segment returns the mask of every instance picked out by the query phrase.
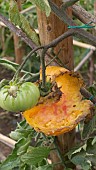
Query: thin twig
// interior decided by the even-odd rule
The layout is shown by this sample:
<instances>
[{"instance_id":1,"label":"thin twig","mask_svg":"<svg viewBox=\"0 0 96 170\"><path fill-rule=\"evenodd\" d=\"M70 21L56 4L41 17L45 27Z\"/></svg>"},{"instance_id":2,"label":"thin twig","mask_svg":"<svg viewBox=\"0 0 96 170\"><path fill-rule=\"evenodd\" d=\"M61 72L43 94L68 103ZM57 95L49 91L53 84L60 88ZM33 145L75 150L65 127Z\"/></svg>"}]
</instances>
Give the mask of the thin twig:
<instances>
[{"instance_id":1,"label":"thin twig","mask_svg":"<svg viewBox=\"0 0 96 170\"><path fill-rule=\"evenodd\" d=\"M32 72L28 73L30 72L27 73L20 79L21 83L24 79L25 81L25 82L31 80L36 77L40 75L40 72L36 73L30 73ZM27 78L26 77L26 76L30 76ZM26 79L25 79L25 78L26 78Z\"/></svg>"},{"instance_id":2,"label":"thin twig","mask_svg":"<svg viewBox=\"0 0 96 170\"><path fill-rule=\"evenodd\" d=\"M45 56L48 49L45 47L42 51L41 59L41 63L42 75L42 88L45 88L46 78L45 69L46 71L45 60Z\"/></svg>"},{"instance_id":3,"label":"thin twig","mask_svg":"<svg viewBox=\"0 0 96 170\"><path fill-rule=\"evenodd\" d=\"M50 65L56 58L58 58L59 55L61 51L61 48L56 55L55 53L54 55L55 55L46 66L46 67ZM51 53L53 54L53 52Z\"/></svg>"},{"instance_id":4,"label":"thin twig","mask_svg":"<svg viewBox=\"0 0 96 170\"><path fill-rule=\"evenodd\" d=\"M81 88L80 93L81 91L81 93L85 98L90 99L90 97L94 96L88 91L84 88ZM90 100L95 104L96 104L96 97L95 97Z\"/></svg>"},{"instance_id":5,"label":"thin twig","mask_svg":"<svg viewBox=\"0 0 96 170\"><path fill-rule=\"evenodd\" d=\"M18 75L27 61L32 54L40 49L44 48L44 46L39 46L41 47L38 47L34 49L26 56L25 60L23 60L23 61L18 69L15 74L12 80L13 82L18 76Z\"/></svg>"},{"instance_id":6,"label":"thin twig","mask_svg":"<svg viewBox=\"0 0 96 170\"><path fill-rule=\"evenodd\" d=\"M48 49L54 47L59 43L65 39L65 38L69 38L68 37L73 35L75 31L74 29L70 29L63 34L49 43L49 44L44 46Z\"/></svg>"}]
</instances>

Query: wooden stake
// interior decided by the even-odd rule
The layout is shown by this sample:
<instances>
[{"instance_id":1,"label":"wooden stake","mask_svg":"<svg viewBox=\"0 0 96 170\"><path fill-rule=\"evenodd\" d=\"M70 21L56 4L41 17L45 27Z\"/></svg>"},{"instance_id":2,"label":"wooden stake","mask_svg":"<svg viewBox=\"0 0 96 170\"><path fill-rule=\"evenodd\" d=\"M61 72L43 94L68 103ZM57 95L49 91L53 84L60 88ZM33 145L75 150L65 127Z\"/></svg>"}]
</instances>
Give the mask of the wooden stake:
<instances>
[{"instance_id":1,"label":"wooden stake","mask_svg":"<svg viewBox=\"0 0 96 170\"><path fill-rule=\"evenodd\" d=\"M40 39L42 45L45 45L49 43L56 38L62 34L67 31L67 26L56 16L52 13L51 14L48 18L46 17L45 13L41 12L41 10L37 8L38 22L39 33ZM61 51L59 57L59 58L63 63L66 67L72 70L73 70L73 48L72 37L68 37L70 38L67 38L58 44L54 49L56 54L58 54L58 52L61 48ZM60 149L62 154L65 154L69 149L70 148L74 145L75 137L75 130L72 130L72 131L63 135L58 136L57 139L58 146ZM58 157L58 156L54 150L51 155L52 161L55 163L59 161L61 160ZM60 0L53 0L54 3L60 7L60 6L62 3L62 1ZM57 170L63 170L64 168L64 166L57 165L54 169ZM71 17L72 12L70 7L68 10L68 13ZM47 61L45 62L49 62L47 57ZM53 62L52 64L54 64Z\"/></svg>"},{"instance_id":2,"label":"wooden stake","mask_svg":"<svg viewBox=\"0 0 96 170\"><path fill-rule=\"evenodd\" d=\"M17 142L4 135L0 133L0 141L8 146L12 148L14 148L14 147L16 143Z\"/></svg>"},{"instance_id":3,"label":"wooden stake","mask_svg":"<svg viewBox=\"0 0 96 170\"><path fill-rule=\"evenodd\" d=\"M52 14L48 17L46 17L45 13L41 12L40 9L37 9L38 20L38 24L40 39L42 45L45 45L49 43L54 39L61 35L62 34L67 31L67 25L66 25L59 19L58 18L55 14L51 13ZM57 55L61 48L60 56L59 58L66 66L67 67L68 67L72 69L73 69L73 54L72 41L72 37L70 37L65 40L59 43L55 48L54 52L55 52ZM59 7L62 3L61 0L53 0L53 2L55 2ZM68 10L69 15L73 14L72 13L71 9L68 9Z\"/></svg>"}]
</instances>

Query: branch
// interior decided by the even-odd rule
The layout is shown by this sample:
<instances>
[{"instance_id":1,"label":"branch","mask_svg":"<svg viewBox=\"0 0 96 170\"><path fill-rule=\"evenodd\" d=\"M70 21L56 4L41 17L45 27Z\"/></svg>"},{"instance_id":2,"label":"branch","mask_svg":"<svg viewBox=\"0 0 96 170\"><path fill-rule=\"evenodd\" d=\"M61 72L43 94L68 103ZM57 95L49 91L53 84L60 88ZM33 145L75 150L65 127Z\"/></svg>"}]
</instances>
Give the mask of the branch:
<instances>
[{"instance_id":1,"label":"branch","mask_svg":"<svg viewBox=\"0 0 96 170\"><path fill-rule=\"evenodd\" d=\"M74 29L70 29L63 34L49 43L50 44L44 46L48 49L49 48L55 47L55 46L66 38L68 38L68 37L73 35L75 32L75 30Z\"/></svg>"},{"instance_id":2,"label":"branch","mask_svg":"<svg viewBox=\"0 0 96 170\"><path fill-rule=\"evenodd\" d=\"M80 0L63 0L63 4L62 5L63 9L65 9L71 6L78 1Z\"/></svg>"},{"instance_id":3,"label":"branch","mask_svg":"<svg viewBox=\"0 0 96 170\"><path fill-rule=\"evenodd\" d=\"M76 26L76 24L74 22L66 13L62 8L60 8L50 0L49 0L49 4L50 4L52 10L57 16L58 17L65 23L72 26ZM88 43L92 44L92 45L96 46L96 37L94 36L90 33L89 33L86 31L80 28L81 29L75 28L77 29L73 29L75 30L73 35L83 40Z\"/></svg>"},{"instance_id":4,"label":"branch","mask_svg":"<svg viewBox=\"0 0 96 170\"><path fill-rule=\"evenodd\" d=\"M45 63L45 56L48 49L45 47L44 48L42 52L41 58L41 62L42 76L42 88L47 88L45 87L46 83L45 85L46 81L46 76L45 72L46 68Z\"/></svg>"},{"instance_id":5,"label":"branch","mask_svg":"<svg viewBox=\"0 0 96 170\"><path fill-rule=\"evenodd\" d=\"M22 30L18 28L7 19L3 16L0 14L0 21L2 22L12 31L19 37L28 45L32 48L32 49L36 47L36 45L37 44L33 43L33 41L29 38L28 37Z\"/></svg>"},{"instance_id":6,"label":"branch","mask_svg":"<svg viewBox=\"0 0 96 170\"><path fill-rule=\"evenodd\" d=\"M91 101L95 104L96 104L96 97L95 97L88 91L84 88L80 88L82 89L80 91L82 95L88 99L90 99L92 97Z\"/></svg>"},{"instance_id":7,"label":"branch","mask_svg":"<svg viewBox=\"0 0 96 170\"><path fill-rule=\"evenodd\" d=\"M76 4L72 6L72 11L74 16L75 16L82 22L86 24L86 23L91 22L95 23L96 25L96 17L95 16L91 14L79 5L77 4Z\"/></svg>"},{"instance_id":8,"label":"branch","mask_svg":"<svg viewBox=\"0 0 96 170\"><path fill-rule=\"evenodd\" d=\"M18 76L23 67L29 58L32 54L40 49L44 48L44 46L42 46L34 48L26 57L24 61L23 59L23 61L17 70L12 80L13 81L18 78Z\"/></svg>"}]
</instances>

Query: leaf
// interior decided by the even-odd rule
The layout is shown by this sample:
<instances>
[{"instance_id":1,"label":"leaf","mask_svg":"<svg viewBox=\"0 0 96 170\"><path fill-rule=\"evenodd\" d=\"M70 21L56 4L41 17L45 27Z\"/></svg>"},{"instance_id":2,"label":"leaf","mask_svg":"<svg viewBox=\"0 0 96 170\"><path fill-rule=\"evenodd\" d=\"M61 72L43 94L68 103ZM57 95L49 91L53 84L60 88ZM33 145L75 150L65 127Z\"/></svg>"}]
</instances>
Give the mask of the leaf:
<instances>
[{"instance_id":1,"label":"leaf","mask_svg":"<svg viewBox=\"0 0 96 170\"><path fill-rule=\"evenodd\" d=\"M93 132L96 128L96 114L95 114L92 119L93 120L91 120L88 122L84 124L84 126L82 134L82 139L87 139Z\"/></svg>"},{"instance_id":2,"label":"leaf","mask_svg":"<svg viewBox=\"0 0 96 170\"><path fill-rule=\"evenodd\" d=\"M18 156L24 154L26 151L27 153L27 150L30 144L31 140L31 138L29 136L27 139L23 138L21 139L22 141L22 146L21 144L17 151L17 154Z\"/></svg>"},{"instance_id":3,"label":"leaf","mask_svg":"<svg viewBox=\"0 0 96 170\"><path fill-rule=\"evenodd\" d=\"M96 138L95 136L92 142L92 144L93 146L96 142Z\"/></svg>"},{"instance_id":4,"label":"leaf","mask_svg":"<svg viewBox=\"0 0 96 170\"><path fill-rule=\"evenodd\" d=\"M69 159L71 159L73 155L74 157L74 154L76 154L80 153L83 149L85 152L86 148L86 144L85 144L81 146L76 146L71 149L70 150L66 155L67 155Z\"/></svg>"},{"instance_id":5,"label":"leaf","mask_svg":"<svg viewBox=\"0 0 96 170\"><path fill-rule=\"evenodd\" d=\"M10 20L16 25L21 26L21 24L19 12L17 4L14 0L10 0L10 7L9 12Z\"/></svg>"},{"instance_id":6,"label":"leaf","mask_svg":"<svg viewBox=\"0 0 96 170\"><path fill-rule=\"evenodd\" d=\"M32 39L33 42L37 45L39 45L39 39L37 34L34 29L30 26L30 24L26 18L20 13L19 12L17 4L14 0L11 0L10 3L10 8L9 12L10 16L10 20L16 25L17 25L28 35L30 39Z\"/></svg>"},{"instance_id":7,"label":"leaf","mask_svg":"<svg viewBox=\"0 0 96 170\"><path fill-rule=\"evenodd\" d=\"M88 160L95 166L96 166L96 154L94 155L87 155Z\"/></svg>"},{"instance_id":8,"label":"leaf","mask_svg":"<svg viewBox=\"0 0 96 170\"><path fill-rule=\"evenodd\" d=\"M21 163L21 154L25 153L26 152L30 142L29 143L30 139L29 137L29 139L27 138L28 139L23 138L19 140L18 143L16 143L15 147L12 152L11 155L10 154L4 162L3 161L0 167L0 170L11 170L16 167L18 167Z\"/></svg>"},{"instance_id":9,"label":"leaf","mask_svg":"<svg viewBox=\"0 0 96 170\"><path fill-rule=\"evenodd\" d=\"M45 158L48 157L50 151L49 147L32 147L30 146L27 151L28 152L21 156L22 163L23 162L29 165L36 165L40 162Z\"/></svg>"},{"instance_id":10,"label":"leaf","mask_svg":"<svg viewBox=\"0 0 96 170\"><path fill-rule=\"evenodd\" d=\"M16 70L12 65L3 63L0 65L2 65L8 69L13 71L16 72Z\"/></svg>"},{"instance_id":11,"label":"leaf","mask_svg":"<svg viewBox=\"0 0 96 170\"><path fill-rule=\"evenodd\" d=\"M30 25L27 19L21 14L20 15L21 27L25 33L30 37L28 38L31 38L33 42L37 45L39 45L39 39L37 33L35 31Z\"/></svg>"},{"instance_id":12,"label":"leaf","mask_svg":"<svg viewBox=\"0 0 96 170\"><path fill-rule=\"evenodd\" d=\"M96 155L96 144L95 142L92 146L93 139L91 137L87 142L87 146L86 151L88 154L92 154Z\"/></svg>"},{"instance_id":13,"label":"leaf","mask_svg":"<svg viewBox=\"0 0 96 170\"><path fill-rule=\"evenodd\" d=\"M18 68L19 64L17 64L8 60L4 59L0 59L0 65L2 65L11 70L15 72L16 72L17 68Z\"/></svg>"},{"instance_id":14,"label":"leaf","mask_svg":"<svg viewBox=\"0 0 96 170\"><path fill-rule=\"evenodd\" d=\"M96 84L91 84L93 85L89 86L88 91L94 96L96 96Z\"/></svg>"},{"instance_id":15,"label":"leaf","mask_svg":"<svg viewBox=\"0 0 96 170\"><path fill-rule=\"evenodd\" d=\"M37 170L53 170L53 166L51 165L43 165L45 166L41 166L37 168L35 169Z\"/></svg>"},{"instance_id":16,"label":"leaf","mask_svg":"<svg viewBox=\"0 0 96 170\"><path fill-rule=\"evenodd\" d=\"M17 145L16 143L15 148L11 154L12 155L9 155L5 161L1 164L0 169L1 170L12 170L14 168L19 166L20 162L20 160L18 156L17 158L17 153L18 143ZM20 140L20 142L21 142L21 141Z\"/></svg>"},{"instance_id":17,"label":"leaf","mask_svg":"<svg viewBox=\"0 0 96 170\"><path fill-rule=\"evenodd\" d=\"M40 9L46 13L46 16L49 16L51 11L50 4L49 6L48 0L31 0L29 1L33 3L34 2Z\"/></svg>"},{"instance_id":18,"label":"leaf","mask_svg":"<svg viewBox=\"0 0 96 170\"><path fill-rule=\"evenodd\" d=\"M19 64L16 63L8 60L6 59L1 59L0 57L0 63L4 63L9 64L17 68L18 68Z\"/></svg>"},{"instance_id":19,"label":"leaf","mask_svg":"<svg viewBox=\"0 0 96 170\"><path fill-rule=\"evenodd\" d=\"M31 127L27 124L25 120L21 121L23 122L18 123L17 127L15 131L11 131L10 136L11 138L17 141L21 139L22 138L28 138L29 135L32 136L34 132L35 131L31 128L33 127Z\"/></svg>"},{"instance_id":20,"label":"leaf","mask_svg":"<svg viewBox=\"0 0 96 170\"><path fill-rule=\"evenodd\" d=\"M10 137L16 141L18 141L21 137L22 139L22 134L19 132L13 131L10 133Z\"/></svg>"},{"instance_id":21,"label":"leaf","mask_svg":"<svg viewBox=\"0 0 96 170\"><path fill-rule=\"evenodd\" d=\"M23 165L21 162L19 169L17 170L33 170L33 166L32 168L29 166L23 163Z\"/></svg>"},{"instance_id":22,"label":"leaf","mask_svg":"<svg viewBox=\"0 0 96 170\"><path fill-rule=\"evenodd\" d=\"M81 166L83 170L89 170L90 169L90 165L87 161L85 157L86 156L79 155L77 155L71 159L72 163L76 165L80 165Z\"/></svg>"}]
</instances>

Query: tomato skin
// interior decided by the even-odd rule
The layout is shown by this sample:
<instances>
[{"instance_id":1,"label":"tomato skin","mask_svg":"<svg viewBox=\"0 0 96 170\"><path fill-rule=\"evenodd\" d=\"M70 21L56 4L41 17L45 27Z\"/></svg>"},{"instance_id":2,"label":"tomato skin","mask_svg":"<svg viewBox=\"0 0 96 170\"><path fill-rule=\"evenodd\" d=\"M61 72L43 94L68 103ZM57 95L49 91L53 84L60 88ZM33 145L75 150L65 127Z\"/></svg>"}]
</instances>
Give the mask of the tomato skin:
<instances>
[{"instance_id":1,"label":"tomato skin","mask_svg":"<svg viewBox=\"0 0 96 170\"><path fill-rule=\"evenodd\" d=\"M28 82L23 83L22 85L20 85L18 89L15 97L11 95L8 93L9 87L3 86L5 87L1 88L0 93L0 107L4 109L5 110L15 112L24 111L28 109L33 107L34 106L38 103L38 100L40 96L40 93L38 88L34 83Z\"/></svg>"}]
</instances>

